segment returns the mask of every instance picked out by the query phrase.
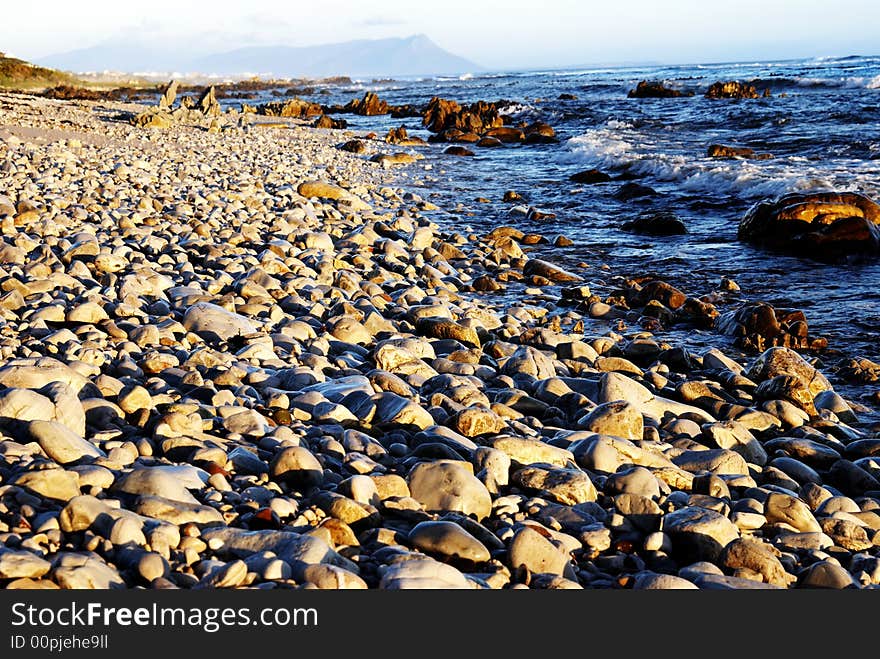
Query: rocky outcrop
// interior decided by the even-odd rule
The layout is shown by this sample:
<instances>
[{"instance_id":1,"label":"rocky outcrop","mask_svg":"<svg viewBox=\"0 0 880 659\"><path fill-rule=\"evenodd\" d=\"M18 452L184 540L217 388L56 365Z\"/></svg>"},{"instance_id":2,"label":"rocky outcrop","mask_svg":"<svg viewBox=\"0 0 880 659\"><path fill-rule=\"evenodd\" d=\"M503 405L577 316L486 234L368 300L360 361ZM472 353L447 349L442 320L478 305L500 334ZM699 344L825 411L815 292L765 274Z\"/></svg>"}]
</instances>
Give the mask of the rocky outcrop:
<instances>
[{"instance_id":1,"label":"rocky outcrop","mask_svg":"<svg viewBox=\"0 0 880 659\"><path fill-rule=\"evenodd\" d=\"M628 98L664 98L689 97L694 95L692 91L685 91L664 86L663 81L640 81L634 89L628 92Z\"/></svg>"},{"instance_id":2,"label":"rocky outcrop","mask_svg":"<svg viewBox=\"0 0 880 659\"><path fill-rule=\"evenodd\" d=\"M297 98L293 98L285 101L273 101L257 106L257 113L261 115L272 117L297 118L310 118L314 116L320 116L324 114L320 105Z\"/></svg>"},{"instance_id":3,"label":"rocky outcrop","mask_svg":"<svg viewBox=\"0 0 880 659\"><path fill-rule=\"evenodd\" d=\"M754 99L759 97L757 89L752 85L736 81L723 82L719 81L712 84L705 94L705 98L716 99L720 99L724 98L731 99Z\"/></svg>"},{"instance_id":4,"label":"rocky outcrop","mask_svg":"<svg viewBox=\"0 0 880 659\"><path fill-rule=\"evenodd\" d=\"M408 134L407 129L403 126L398 126L400 127L389 129L389 130L385 138L386 143L402 146L422 146L426 144L424 140L418 137L413 137Z\"/></svg>"},{"instance_id":5,"label":"rocky outcrop","mask_svg":"<svg viewBox=\"0 0 880 659\"><path fill-rule=\"evenodd\" d=\"M478 101L468 106L463 106L454 101L433 96L423 114L423 124L430 132L437 133L449 129L457 129L464 132L483 134L491 129L501 127L503 123L495 104L482 101Z\"/></svg>"},{"instance_id":6,"label":"rocky outcrop","mask_svg":"<svg viewBox=\"0 0 880 659\"><path fill-rule=\"evenodd\" d=\"M327 115L322 115L311 125L316 128L331 129L344 129L348 127L348 123L342 119L335 119Z\"/></svg>"},{"instance_id":7,"label":"rocky outcrop","mask_svg":"<svg viewBox=\"0 0 880 659\"><path fill-rule=\"evenodd\" d=\"M214 86L209 86L201 94L196 104L196 108L203 114L206 116L218 116L223 112L217 100Z\"/></svg>"},{"instance_id":8,"label":"rocky outcrop","mask_svg":"<svg viewBox=\"0 0 880 659\"><path fill-rule=\"evenodd\" d=\"M178 87L178 82L175 80L171 80L167 86L163 88L158 104L159 108L168 110L172 108L176 99Z\"/></svg>"},{"instance_id":9,"label":"rocky outcrop","mask_svg":"<svg viewBox=\"0 0 880 659\"><path fill-rule=\"evenodd\" d=\"M808 324L803 311L792 309L777 309L768 304L758 302L747 304L734 311L727 312L719 316L716 326L721 333L734 337L736 346L747 349L761 351L773 346L803 349L820 349L827 345L827 339L809 336Z\"/></svg>"},{"instance_id":10,"label":"rocky outcrop","mask_svg":"<svg viewBox=\"0 0 880 659\"><path fill-rule=\"evenodd\" d=\"M856 193L823 192L808 194L789 194L772 201L762 201L751 208L739 224L738 238L743 241L766 247L788 251L820 260L833 260L853 254L877 254L880 250L880 206L866 196Z\"/></svg>"},{"instance_id":11,"label":"rocky outcrop","mask_svg":"<svg viewBox=\"0 0 880 659\"><path fill-rule=\"evenodd\" d=\"M373 92L366 92L364 96L360 99L355 99L349 102L345 107L345 111L363 116L375 116L389 114L389 107L387 102L381 99Z\"/></svg>"}]
</instances>

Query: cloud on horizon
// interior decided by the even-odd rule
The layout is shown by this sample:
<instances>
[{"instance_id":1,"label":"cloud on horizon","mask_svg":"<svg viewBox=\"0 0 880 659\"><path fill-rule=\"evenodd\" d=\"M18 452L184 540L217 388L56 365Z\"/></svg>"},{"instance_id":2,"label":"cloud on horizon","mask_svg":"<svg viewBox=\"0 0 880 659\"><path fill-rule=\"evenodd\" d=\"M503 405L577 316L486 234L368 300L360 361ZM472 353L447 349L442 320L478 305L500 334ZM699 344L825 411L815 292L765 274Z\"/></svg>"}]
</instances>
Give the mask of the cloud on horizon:
<instances>
[{"instance_id":1,"label":"cloud on horizon","mask_svg":"<svg viewBox=\"0 0 880 659\"><path fill-rule=\"evenodd\" d=\"M367 27L388 27L406 25L407 21L401 19L382 16L372 16L353 23L354 26Z\"/></svg>"}]
</instances>

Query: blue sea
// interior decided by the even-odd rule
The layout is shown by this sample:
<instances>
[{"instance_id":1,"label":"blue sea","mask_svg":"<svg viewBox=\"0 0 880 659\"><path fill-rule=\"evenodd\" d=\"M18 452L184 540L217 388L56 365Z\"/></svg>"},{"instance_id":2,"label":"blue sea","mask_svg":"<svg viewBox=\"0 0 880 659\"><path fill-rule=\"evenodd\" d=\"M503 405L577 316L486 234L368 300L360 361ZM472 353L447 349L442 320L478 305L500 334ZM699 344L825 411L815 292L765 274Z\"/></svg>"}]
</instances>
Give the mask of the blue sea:
<instances>
[{"instance_id":1,"label":"blue sea","mask_svg":"<svg viewBox=\"0 0 880 659\"><path fill-rule=\"evenodd\" d=\"M476 74L457 77L371 81L329 86L303 98L327 105L346 102L372 90L391 104L424 104L434 95L462 102L503 100L503 112L527 121L542 120L554 126L560 143L475 150L475 158L443 156L444 143L411 150L427 156L405 174L404 186L450 211L443 220L462 231L485 232L503 223L550 237L564 233L575 246L544 251L567 264L588 264L583 271L598 292L613 290L615 277L657 276L693 295L714 295L723 276L736 280L742 291L718 300L722 312L747 299L805 310L811 335L828 337L830 352L880 360L880 266L877 261L830 265L758 249L736 241L737 224L753 203L787 193L825 190L858 191L880 201L880 57L848 56L797 60ZM656 238L621 231L624 222L646 211L670 211L688 227L687 235ZM403 124L412 135L429 137L417 118L343 116L353 130L382 133ZM770 94L766 99L713 100L702 97L713 81L745 81ZM641 80L663 81L667 86L695 92L691 98L631 99L626 94ZM705 152L712 143L751 148L775 156L770 160L712 159ZM527 205L555 215L555 219L528 220L501 198L508 189L525 196ZM659 195L623 202L613 196L627 179L654 188ZM622 179L590 186L570 183L570 174L594 167Z\"/></svg>"}]
</instances>

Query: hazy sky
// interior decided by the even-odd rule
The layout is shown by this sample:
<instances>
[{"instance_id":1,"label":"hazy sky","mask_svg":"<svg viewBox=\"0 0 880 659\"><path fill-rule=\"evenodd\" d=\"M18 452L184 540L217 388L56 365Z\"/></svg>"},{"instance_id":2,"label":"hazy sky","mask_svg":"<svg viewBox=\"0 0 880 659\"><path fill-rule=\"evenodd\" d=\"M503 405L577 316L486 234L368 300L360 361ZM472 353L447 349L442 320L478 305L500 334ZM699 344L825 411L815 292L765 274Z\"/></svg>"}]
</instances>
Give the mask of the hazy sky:
<instances>
[{"instance_id":1,"label":"hazy sky","mask_svg":"<svg viewBox=\"0 0 880 659\"><path fill-rule=\"evenodd\" d=\"M127 0L15 0L6 6L0 32L0 50L31 59L114 40L143 39L164 47L213 52L248 45L311 45L356 39L426 34L442 47L491 69L558 66L629 61L700 62L854 54L877 54L880 50L880 2L876 0L719 0L535 0L421 2L417 0L257 0L221 0L189 2L184 0L150 0L144 3Z\"/></svg>"}]
</instances>

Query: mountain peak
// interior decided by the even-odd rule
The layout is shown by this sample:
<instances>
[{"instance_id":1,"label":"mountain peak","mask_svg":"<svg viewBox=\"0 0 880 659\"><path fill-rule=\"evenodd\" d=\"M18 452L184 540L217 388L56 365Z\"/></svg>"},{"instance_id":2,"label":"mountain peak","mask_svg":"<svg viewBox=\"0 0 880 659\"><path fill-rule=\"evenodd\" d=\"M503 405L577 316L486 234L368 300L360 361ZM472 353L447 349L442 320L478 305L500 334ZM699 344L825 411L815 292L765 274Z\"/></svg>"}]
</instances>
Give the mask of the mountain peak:
<instances>
[{"instance_id":1,"label":"mountain peak","mask_svg":"<svg viewBox=\"0 0 880 659\"><path fill-rule=\"evenodd\" d=\"M44 58L41 63L76 72L108 71L131 72L177 72L232 76L243 75L266 75L291 78L321 78L338 75L359 76L383 76L457 75L482 69L477 65L441 48L425 34L416 34L408 37L350 41L309 47L256 46L205 55L193 56L174 49L158 48L156 44L118 43L105 43L89 48Z\"/></svg>"}]
</instances>

